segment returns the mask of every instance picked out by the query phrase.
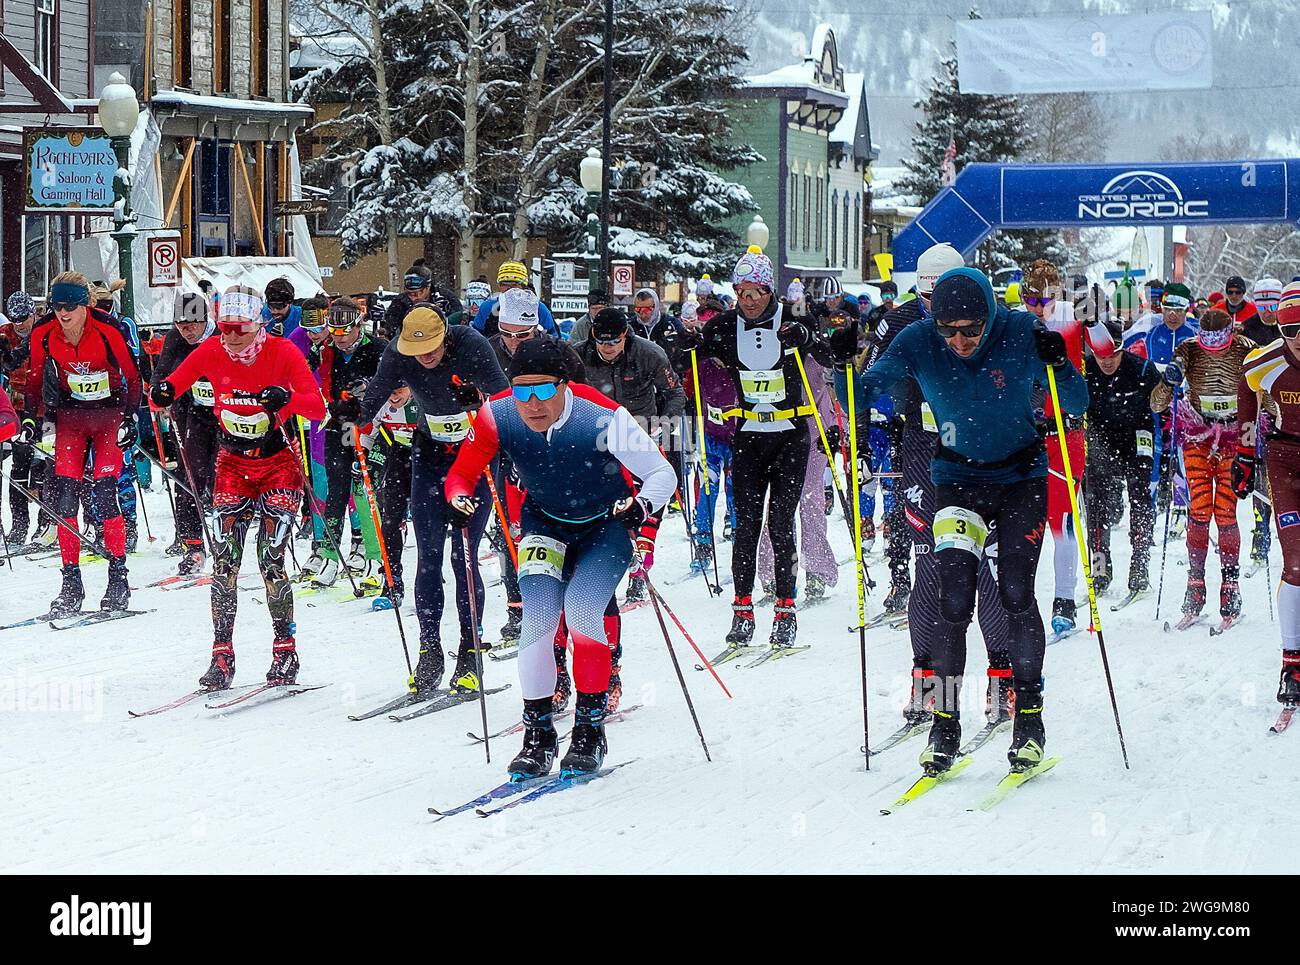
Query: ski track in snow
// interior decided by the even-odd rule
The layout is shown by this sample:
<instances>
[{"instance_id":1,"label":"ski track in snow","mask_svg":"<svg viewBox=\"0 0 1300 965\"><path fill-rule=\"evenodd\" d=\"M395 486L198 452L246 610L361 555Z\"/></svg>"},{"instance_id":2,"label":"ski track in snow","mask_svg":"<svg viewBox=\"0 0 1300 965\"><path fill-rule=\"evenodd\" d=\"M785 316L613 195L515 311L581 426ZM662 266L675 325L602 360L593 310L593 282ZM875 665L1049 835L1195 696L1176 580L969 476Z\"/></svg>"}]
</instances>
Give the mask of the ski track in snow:
<instances>
[{"instance_id":1,"label":"ski track in snow","mask_svg":"<svg viewBox=\"0 0 1300 965\"><path fill-rule=\"evenodd\" d=\"M1005 771L1009 734L991 741L960 776L886 818L878 814L918 777L919 736L863 765L860 678L852 565L844 565L832 601L799 616L803 654L747 671L734 663L718 670L736 697L728 701L668 620L714 761L705 762L650 606L624 616L624 702L647 706L609 730L610 763L636 758L636 763L600 780L484 820L469 812L436 823L425 809L453 807L500 782L520 737L494 740L491 765L463 733L482 726L476 702L408 723L346 719L401 693L407 673L392 615L354 603L296 606L302 682L330 687L228 716L205 708L203 699L150 718L127 717L192 690L207 663L211 639L208 588L136 590L131 605L158 611L116 623L55 633L45 626L0 631L0 708L6 735L0 762L0 869L9 872L791 872L814 871L907 872L941 863L946 872L1283 872L1291 842L1281 802L1297 790L1298 737L1269 735L1280 652L1263 573L1243 582L1247 623L1213 639L1204 626L1182 633L1161 633L1153 597L1111 614L1129 565L1127 532L1113 536L1117 586L1099 602L1132 768L1123 768L1095 636L1082 632L1047 651L1045 717L1049 752L1066 758L1054 771L1014 792L990 814L975 810ZM702 580L668 586L690 559L679 520L667 522L652 575L705 654L717 652L731 620L727 598L710 600ZM867 632L871 735L878 743L899 726L912 663L908 633L881 627ZM5 576L0 622L42 611L57 590L58 571L20 558ZM236 685L260 682L270 659L271 628L251 589L240 593ZM161 492L146 494L160 540L129 561L133 585L170 574L176 561L162 555L169 514ZM964 736L982 724L985 660L977 623L969 636ZM515 684L487 702L492 730L516 720L521 705L514 663L486 663L489 684ZM1180 541L1170 545L1161 621L1175 615L1184 590L1186 552ZM1051 544L1038 567L1039 607L1051 610ZM488 588L487 638L504 622L504 592ZM838 507L828 529L839 559L851 554ZM85 566L88 606L102 594L105 569ZM880 610L884 561L869 563L880 585L867 601L867 616ZM1218 564L1212 553L1208 569L1211 618L1217 611ZM48 710L60 693L85 695L83 704ZM402 612L412 649L419 634L409 602ZM760 610L756 640L766 640L772 611ZM457 639L453 611L443 619L443 641ZM1251 523L1248 504L1238 512L1247 548ZM718 543L725 575L731 544ZM245 576L256 573L252 552L245 554ZM1159 577L1159 547L1154 549L1151 579ZM1282 571L1275 540L1271 572Z\"/></svg>"}]
</instances>

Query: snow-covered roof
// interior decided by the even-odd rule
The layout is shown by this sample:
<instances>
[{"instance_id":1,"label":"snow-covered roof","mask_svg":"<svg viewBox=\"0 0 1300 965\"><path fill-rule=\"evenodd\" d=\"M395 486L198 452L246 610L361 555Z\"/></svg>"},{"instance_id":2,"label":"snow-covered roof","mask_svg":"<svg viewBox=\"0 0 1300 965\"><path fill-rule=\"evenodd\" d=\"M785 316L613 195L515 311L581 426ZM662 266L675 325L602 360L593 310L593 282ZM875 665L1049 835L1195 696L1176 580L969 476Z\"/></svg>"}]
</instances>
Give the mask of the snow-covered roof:
<instances>
[{"instance_id":1,"label":"snow-covered roof","mask_svg":"<svg viewBox=\"0 0 1300 965\"><path fill-rule=\"evenodd\" d=\"M226 256L210 258L182 258L182 287L187 291L200 292L199 281L207 280L218 292L237 284L248 285L262 291L270 280L279 277L287 278L299 296L304 297L323 291L321 278L309 267L295 257L271 257Z\"/></svg>"},{"instance_id":2,"label":"snow-covered roof","mask_svg":"<svg viewBox=\"0 0 1300 965\"><path fill-rule=\"evenodd\" d=\"M744 89L755 90L764 90L794 88L804 88L814 90L821 96L838 106L844 106L848 100L844 92L838 91L818 82L814 78L814 64L809 60L802 63L789 65L767 73L747 77L742 85Z\"/></svg>"},{"instance_id":3,"label":"snow-covered roof","mask_svg":"<svg viewBox=\"0 0 1300 965\"><path fill-rule=\"evenodd\" d=\"M211 95L203 95L173 90L160 90L152 96L148 106L155 108L160 107L196 112L225 115L230 114L243 114L260 117L277 116L297 116L305 119L314 115L314 109L305 104L250 100Z\"/></svg>"},{"instance_id":4,"label":"snow-covered roof","mask_svg":"<svg viewBox=\"0 0 1300 965\"><path fill-rule=\"evenodd\" d=\"M850 145L854 144L864 85L864 75L860 73L845 72L844 79L848 103L839 121L830 133L829 140Z\"/></svg>"},{"instance_id":5,"label":"snow-covered roof","mask_svg":"<svg viewBox=\"0 0 1300 965\"><path fill-rule=\"evenodd\" d=\"M295 69L308 70L324 67L335 67L366 54L364 45L350 33L340 32L331 34L310 36L300 36L299 48L290 52L290 66Z\"/></svg>"}]
</instances>

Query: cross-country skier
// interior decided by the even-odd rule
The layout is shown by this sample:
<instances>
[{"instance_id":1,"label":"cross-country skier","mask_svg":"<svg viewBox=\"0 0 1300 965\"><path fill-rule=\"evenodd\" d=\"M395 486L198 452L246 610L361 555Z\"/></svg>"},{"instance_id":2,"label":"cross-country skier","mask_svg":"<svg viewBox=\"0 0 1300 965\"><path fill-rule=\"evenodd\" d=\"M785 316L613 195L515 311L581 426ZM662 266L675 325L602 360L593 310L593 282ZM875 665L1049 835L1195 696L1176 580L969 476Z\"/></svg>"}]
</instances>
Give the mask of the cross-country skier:
<instances>
[{"instance_id":1,"label":"cross-country skier","mask_svg":"<svg viewBox=\"0 0 1300 965\"><path fill-rule=\"evenodd\" d=\"M172 374L152 387L149 400L158 408L169 408L201 378L214 387L214 414L221 430L213 497L216 522L211 601L214 633L211 662L199 685L212 690L228 689L236 671L233 633L237 609L237 583L246 537L256 515L261 515L256 545L274 636L267 682L276 686L295 683L300 663L296 649L292 587L285 571L284 558L302 496L303 473L293 438L285 429L292 416L321 420L325 414L325 403L303 356L287 339L269 336L261 296L250 287L232 286L221 295L217 325L220 337L203 340Z\"/></svg>"},{"instance_id":2,"label":"cross-country skier","mask_svg":"<svg viewBox=\"0 0 1300 965\"><path fill-rule=\"evenodd\" d=\"M1250 352L1243 365L1238 395L1238 415L1241 426L1241 438L1232 470L1232 486L1240 500L1252 494L1257 463L1255 439L1263 402L1273 417L1265 458L1283 564L1277 599L1277 608L1282 650L1282 665L1277 700L1290 708L1300 705L1300 281L1293 281L1285 287L1279 302L1278 319L1279 340Z\"/></svg>"},{"instance_id":3,"label":"cross-country skier","mask_svg":"<svg viewBox=\"0 0 1300 965\"><path fill-rule=\"evenodd\" d=\"M405 526L410 506L412 450L414 437L420 422L419 409L412 400L410 387L400 386L392 391L371 425L371 432L362 436L362 445L368 452L367 462L380 518L385 551L388 557L388 567L384 574L383 592L371 603L374 610L400 608L405 596L402 556ZM388 576L390 571L393 577L390 585Z\"/></svg>"},{"instance_id":4,"label":"cross-country skier","mask_svg":"<svg viewBox=\"0 0 1300 965\"><path fill-rule=\"evenodd\" d=\"M418 551L415 591L416 612L420 627L420 657L409 686L416 696L431 694L440 684L445 670L440 625L444 607L443 562L449 522L446 504L439 496L462 443L469 434L474 412L481 406L481 393L491 394L506 388L506 380L488 340L469 326L450 326L432 305L415 305L403 320L400 337L389 343L363 401L358 425L370 424L398 385L407 384L423 418L413 442L411 497L412 524ZM478 547L492 508L487 482L480 476L475 483L480 501L465 533L474 586L467 585L465 551L461 538L452 538L451 555L460 633L457 661L451 678L453 691L466 694L480 688L474 652L475 628L472 621L469 592L475 593L476 612L483 614L484 587L478 568Z\"/></svg>"},{"instance_id":5,"label":"cross-country skier","mask_svg":"<svg viewBox=\"0 0 1300 965\"><path fill-rule=\"evenodd\" d=\"M1206 602L1205 563L1209 548L1209 526L1212 516L1216 523L1221 567L1220 610L1225 626L1240 616L1239 565L1240 537L1230 475L1239 437L1237 390L1245 357L1256 346L1236 332L1226 312L1211 308L1201 317L1197 337L1179 344L1151 395L1151 408L1162 413L1173 403L1179 407L1174 418L1178 437L1171 445L1181 447L1189 491L1190 512L1187 530L1188 580L1180 629L1192 624ZM1189 389L1176 399L1174 395L1185 379Z\"/></svg>"},{"instance_id":6,"label":"cross-country skier","mask_svg":"<svg viewBox=\"0 0 1300 965\"><path fill-rule=\"evenodd\" d=\"M1080 415L1088 405L1086 384L1070 362L1062 335L1042 328L1034 315L998 307L989 279L974 269L960 268L947 271L936 284L931 301L933 324L910 324L860 379L869 400L908 377L915 379L935 418L938 436L932 470L937 495L933 528L940 595L940 615L931 656L937 685L930 741L920 760L928 773L940 773L953 765L960 742L959 690L966 659L966 632L975 607L977 578L990 525L998 529L998 590L1007 613L1016 710L1009 758L1014 771L1030 768L1044 759L1045 734L1042 719L1042 663L1046 638L1034 594L1034 577L1046 525L1047 459L1033 401L1034 389L1047 380L1045 365L1053 367L1063 410Z\"/></svg>"},{"instance_id":7,"label":"cross-country skier","mask_svg":"<svg viewBox=\"0 0 1300 965\"><path fill-rule=\"evenodd\" d=\"M1258 347L1266 347L1278 339L1278 307L1283 287L1281 280L1270 277L1255 281L1252 298L1258 312L1242 325L1240 333L1253 342ZM1253 569L1264 568L1270 547L1272 509L1267 498L1267 473L1257 480L1263 487L1253 496L1254 523L1250 556ZM1256 433L1257 447L1257 458L1262 464L1265 460L1266 433Z\"/></svg>"},{"instance_id":8,"label":"cross-country skier","mask_svg":"<svg viewBox=\"0 0 1300 965\"><path fill-rule=\"evenodd\" d=\"M171 422L197 491L192 495L186 488L176 487L176 532L185 547L177 568L180 575L198 574L202 570L205 560L202 517L211 508L215 469L220 447L220 433L214 410L215 402L213 385L207 378L199 378L171 407ZM200 294L177 292L173 314L174 326L169 331L153 368L151 389L170 377L178 366L202 343L216 332L216 323L210 318L208 300Z\"/></svg>"},{"instance_id":9,"label":"cross-country skier","mask_svg":"<svg viewBox=\"0 0 1300 965\"><path fill-rule=\"evenodd\" d=\"M527 494L523 506L519 582L525 600L519 666L524 699L524 746L508 768L513 777L533 777L550 773L559 746L552 712L556 675L552 644L562 612L574 642L575 724L567 753L561 763L561 773L590 773L599 770L607 749L604 727L612 656L605 638L604 611L631 559L633 548L629 532L662 510L677 485L673 470L651 439L626 410L589 387L569 384L566 358L556 341L533 339L518 347L510 362L510 390L485 404L446 481L447 514L463 529L480 511L480 477L499 450L511 456Z\"/></svg>"},{"instance_id":10,"label":"cross-country skier","mask_svg":"<svg viewBox=\"0 0 1300 965\"><path fill-rule=\"evenodd\" d=\"M528 287L530 280L528 270L522 263L515 261L507 261L502 263L498 270L497 283L501 293L511 289ZM497 332L497 318L499 314L500 294L488 298L482 302L472 324L475 329L486 337L490 337ZM559 337L560 331L549 308L544 304L539 304L538 310L540 324L545 331L554 336Z\"/></svg>"},{"instance_id":11,"label":"cross-country skier","mask_svg":"<svg viewBox=\"0 0 1300 965\"><path fill-rule=\"evenodd\" d=\"M89 306L90 286L83 274L69 270L54 277L48 302L54 314L32 331L30 381L27 387L22 440L31 444L37 437L37 400L45 402L46 418L55 421L56 508L66 524L59 529L63 584L49 611L64 616L77 613L85 596L79 564L81 541L76 535L78 488L85 468L87 447L93 447L93 495L109 560L107 588L99 606L108 611L126 610L130 594L127 578L125 526L118 503L118 479L123 467L123 452L136 444L135 412L141 391L140 378L132 354L110 316Z\"/></svg>"}]
</instances>

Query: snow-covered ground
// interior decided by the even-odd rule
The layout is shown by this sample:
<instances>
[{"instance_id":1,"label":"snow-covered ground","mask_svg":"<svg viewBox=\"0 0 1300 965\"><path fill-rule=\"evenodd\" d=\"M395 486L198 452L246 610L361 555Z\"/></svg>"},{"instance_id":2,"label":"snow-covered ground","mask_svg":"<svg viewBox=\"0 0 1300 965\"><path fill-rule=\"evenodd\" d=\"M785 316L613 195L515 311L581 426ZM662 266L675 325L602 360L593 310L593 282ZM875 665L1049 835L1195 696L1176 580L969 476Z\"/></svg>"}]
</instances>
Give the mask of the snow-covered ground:
<instances>
[{"instance_id":1,"label":"snow-covered ground","mask_svg":"<svg viewBox=\"0 0 1300 965\"><path fill-rule=\"evenodd\" d=\"M0 631L0 714L5 736L0 764L0 870L11 872L667 872L907 872L939 866L950 872L1283 872L1291 867L1292 821L1283 803L1296 794L1300 734L1269 735L1280 655L1263 573L1244 582L1246 623L1215 639L1203 627L1177 636L1160 632L1153 598L1115 615L1103 599L1102 616L1132 768L1123 768L1095 638L1080 633L1048 651L1045 719L1050 753L1065 755L1058 768L1018 790L990 814L974 809L1006 770L1004 736L983 748L962 775L890 817L878 813L917 777L918 738L863 765L860 681L852 567L845 564L832 601L798 615L806 653L756 669L721 668L735 700L728 700L678 636L673 638L714 759L705 762L651 608L625 616L624 702L647 706L609 729L610 761L637 760L612 776L486 820L467 813L436 823L426 808L454 806L502 780L519 738L495 741L490 766L465 732L481 728L477 703L405 723L346 718L401 693L407 674L391 613L370 613L368 602L298 604L297 619L303 683L330 683L327 689L223 717L197 703L147 719L127 716L190 691L207 663L211 638L207 589L140 589L131 604L155 612L118 623L60 632L43 627ZM730 621L728 600L710 600L701 580L669 585L685 572L687 553L681 517L663 525L653 577L703 649L716 651ZM868 632L870 723L874 742L899 726L911 660L907 634L886 629ZM0 575L0 623L43 612L58 586L57 563L20 560ZM236 635L240 684L258 681L269 663L270 635L265 608L243 591ZM175 563L161 554L171 532L165 496L151 492L147 503L158 539L130 561L135 587L168 574ZM977 630L972 629L966 731L977 727L986 667ZM1175 613L1185 582L1185 549L1170 546L1162 618ZM494 731L518 718L518 685L487 702ZM878 611L888 573L875 557L869 612ZM490 588L486 626L501 626L504 599L500 585ZM105 568L85 567L89 606L102 594ZM841 560L851 554L839 511L829 524ZM514 663L487 663L490 683L514 682ZM1045 558L1039 572L1040 600L1050 607L1051 565ZM1218 563L1211 557L1209 613L1217 611ZM1118 573L1127 573L1127 537L1115 545ZM411 643L418 636L409 601L404 609ZM760 611L759 636L767 635L771 610ZM443 637L455 641L454 616L447 614Z\"/></svg>"}]
</instances>

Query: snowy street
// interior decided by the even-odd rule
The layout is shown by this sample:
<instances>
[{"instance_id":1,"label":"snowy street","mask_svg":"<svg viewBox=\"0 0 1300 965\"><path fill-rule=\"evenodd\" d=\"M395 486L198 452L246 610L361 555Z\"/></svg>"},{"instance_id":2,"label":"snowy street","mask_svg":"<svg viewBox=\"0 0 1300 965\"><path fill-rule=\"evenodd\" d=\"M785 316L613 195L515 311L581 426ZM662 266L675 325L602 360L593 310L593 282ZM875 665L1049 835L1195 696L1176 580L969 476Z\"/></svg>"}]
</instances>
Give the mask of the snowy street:
<instances>
[{"instance_id":1,"label":"snowy street","mask_svg":"<svg viewBox=\"0 0 1300 965\"><path fill-rule=\"evenodd\" d=\"M863 771L859 666L851 565L845 564L831 601L798 614L806 653L754 669L720 668L736 699L728 701L675 630L673 640L715 762L705 762L650 606L624 616L623 705L646 705L609 729L609 763L635 761L608 777L484 820L469 812L437 822L426 808L448 809L501 782L519 736L494 741L490 766L465 732L482 728L477 702L404 723L347 720L402 693L407 673L391 614L369 612L369 601L297 600L301 682L329 688L223 716L197 702L150 718L127 716L189 692L206 664L211 637L207 589L137 589L131 607L156 611L118 623L59 632L44 626L4 630L0 704L6 735L0 804L0 867L7 872L559 872L880 872L1024 870L1053 873L1287 872L1291 822L1283 806L1296 788L1297 734L1271 735L1278 660L1277 628L1270 623L1264 574L1243 580L1246 623L1212 639L1205 627L1166 635L1154 621L1155 595L1116 615L1117 589L1102 600L1102 618L1133 770L1123 769L1095 638L1084 632L1048 649L1044 714L1049 752L1065 760L987 813L975 810L1006 770L1007 734L996 737L959 776L889 817L880 814L918 775L919 737L883 754ZM710 601L699 577L676 586L687 560L682 520L674 515L665 522L652 577L706 654L716 654L730 618L728 598ZM879 743L900 724L911 660L906 631L868 631L872 742ZM3 573L5 623L42 612L58 585L57 563L20 560ZM236 686L260 681L270 657L269 625L257 588L240 592ZM175 563L160 552L171 532L164 494L155 492L147 503L158 540L129 561L133 588L166 576ZM492 731L519 718L515 663L487 661L488 686L515 685L487 702ZM965 737L981 725L986 665L977 630L972 630L964 708ZM1185 582L1185 547L1171 543L1160 619L1175 617ZM487 633L504 621L504 598L499 584L488 589ZM104 563L85 566L88 602L103 592ZM840 560L851 555L838 509L828 526ZM1039 605L1051 599L1050 545L1038 569ZM1210 555L1208 614L1217 612L1217 559ZM1115 534L1116 572L1127 572L1127 535ZM766 639L771 609L760 609L757 639ZM412 646L417 636L410 601L403 613ZM258 587L247 557L241 587ZM887 584L885 565L875 556L872 575ZM455 640L454 615L446 615L443 638ZM868 616L879 610L883 586L868 601ZM1251 526L1248 504L1239 509L1244 534ZM1159 546L1152 558L1152 585L1159 574ZM730 544L720 544L724 577Z\"/></svg>"}]
</instances>

